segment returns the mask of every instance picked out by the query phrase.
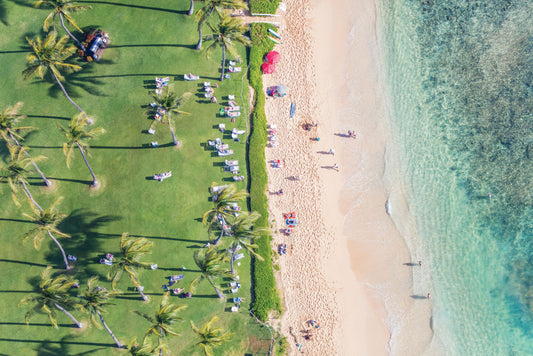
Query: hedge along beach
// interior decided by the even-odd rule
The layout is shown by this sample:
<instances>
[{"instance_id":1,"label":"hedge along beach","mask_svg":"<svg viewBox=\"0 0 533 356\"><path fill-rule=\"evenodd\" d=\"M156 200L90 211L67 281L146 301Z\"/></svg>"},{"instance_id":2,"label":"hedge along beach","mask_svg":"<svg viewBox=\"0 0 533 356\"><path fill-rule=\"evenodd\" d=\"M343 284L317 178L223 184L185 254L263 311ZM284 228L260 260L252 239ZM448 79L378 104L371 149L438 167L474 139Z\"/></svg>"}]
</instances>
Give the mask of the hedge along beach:
<instances>
[{"instance_id":1,"label":"hedge along beach","mask_svg":"<svg viewBox=\"0 0 533 356\"><path fill-rule=\"evenodd\" d=\"M410 298L412 286L411 271L402 264L411 259L406 246L386 211L387 193L383 180L385 160L385 145L388 138L381 93L379 52L375 0L366 0L357 2L313 0L287 0L279 31L283 38L283 45L276 47L282 58L274 74L264 76L264 87L283 83L290 89L287 98L267 99L266 110L269 123L277 125L278 146L267 149L267 160L282 160L283 168L269 168L269 191L284 190L283 196L270 195L269 204L274 228L283 228L282 214L295 211L300 224L289 239L279 234L274 238L274 243L287 243L289 254L281 256L278 282L285 303L282 330L289 338L293 353L298 352L295 344L302 344L302 351L314 355L381 355L390 352L390 340L399 315L410 314L400 324L410 328L409 332L417 335L416 341L408 347L411 351L423 348L430 340L429 303L421 304ZM316 320L320 326L310 341L305 340L303 330L309 329L308 320ZM297 104L295 119L289 119L290 102ZM302 128L302 124L317 122L319 127L307 131ZM356 140L345 136L350 129L357 132ZM295 181L286 178L299 175L302 179ZM328 153L331 147L336 151L334 155ZM336 163L340 169L332 169Z\"/></svg>"}]
</instances>

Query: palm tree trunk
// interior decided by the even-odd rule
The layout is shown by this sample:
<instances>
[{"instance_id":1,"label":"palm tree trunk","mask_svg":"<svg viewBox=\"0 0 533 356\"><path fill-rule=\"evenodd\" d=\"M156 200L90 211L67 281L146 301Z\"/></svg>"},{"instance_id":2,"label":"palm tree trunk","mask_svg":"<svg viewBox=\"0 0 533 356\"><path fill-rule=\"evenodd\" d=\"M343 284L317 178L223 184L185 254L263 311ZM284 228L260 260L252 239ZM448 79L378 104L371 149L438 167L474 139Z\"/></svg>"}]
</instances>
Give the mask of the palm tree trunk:
<instances>
[{"instance_id":1,"label":"palm tree trunk","mask_svg":"<svg viewBox=\"0 0 533 356\"><path fill-rule=\"evenodd\" d=\"M194 0L190 0L190 7L187 13L188 17L189 16L193 15L194 11Z\"/></svg>"},{"instance_id":2,"label":"palm tree trunk","mask_svg":"<svg viewBox=\"0 0 533 356\"><path fill-rule=\"evenodd\" d=\"M25 192L32 203L41 211L43 211L43 210L40 206L34 199L32 195L27 187L26 183L22 180L20 180L20 181L23 186Z\"/></svg>"},{"instance_id":3,"label":"palm tree trunk","mask_svg":"<svg viewBox=\"0 0 533 356\"><path fill-rule=\"evenodd\" d=\"M39 174L43 180L47 187L51 185L51 182L45 177L43 173L38 167L34 161L31 161L31 162L35 169ZM16 144L24 153L27 157L31 159L30 155L24 150L20 144L12 134L10 132L10 137L13 139Z\"/></svg>"},{"instance_id":4,"label":"palm tree trunk","mask_svg":"<svg viewBox=\"0 0 533 356\"><path fill-rule=\"evenodd\" d=\"M84 152L82 148L77 141L76 144L79 149L82 156L84 160L86 165L88 168L93 179L93 181L92 185L95 187L97 187L99 183L90 165L89 164Z\"/></svg>"},{"instance_id":5,"label":"palm tree trunk","mask_svg":"<svg viewBox=\"0 0 533 356\"><path fill-rule=\"evenodd\" d=\"M52 235L50 231L46 231L48 232L48 234L61 251L66 268L68 271L70 268L66 255L64 250L58 240Z\"/></svg>"},{"instance_id":6,"label":"palm tree trunk","mask_svg":"<svg viewBox=\"0 0 533 356\"><path fill-rule=\"evenodd\" d=\"M232 275L235 275L234 264L234 259L236 252L236 247L235 245L232 249L232 253L230 262L231 270Z\"/></svg>"},{"instance_id":7,"label":"palm tree trunk","mask_svg":"<svg viewBox=\"0 0 533 356\"><path fill-rule=\"evenodd\" d=\"M80 112L84 112L70 97L66 91L64 87L57 76L52 72L53 75L60 87L63 93L67 98Z\"/></svg>"},{"instance_id":8,"label":"palm tree trunk","mask_svg":"<svg viewBox=\"0 0 533 356\"><path fill-rule=\"evenodd\" d=\"M175 146L177 146L181 143L177 140L174 130L175 129L170 128L169 127L172 136L173 142Z\"/></svg>"},{"instance_id":9,"label":"palm tree trunk","mask_svg":"<svg viewBox=\"0 0 533 356\"><path fill-rule=\"evenodd\" d=\"M138 282L137 278L136 278L132 276L133 279L135 283L135 285L143 300L144 301L148 301L149 298L144 294L141 287L139 282Z\"/></svg>"},{"instance_id":10,"label":"palm tree trunk","mask_svg":"<svg viewBox=\"0 0 533 356\"><path fill-rule=\"evenodd\" d=\"M58 309L64 313L76 324L78 328L82 328L83 327L83 323L79 322L74 318L72 314L71 314L66 310L62 307L56 303L54 303L54 306Z\"/></svg>"},{"instance_id":11,"label":"palm tree trunk","mask_svg":"<svg viewBox=\"0 0 533 356\"><path fill-rule=\"evenodd\" d=\"M202 48L202 38L203 40L202 30L203 24L207 18L209 18L212 14L215 8L213 7L210 11L208 16L203 20L199 21L198 28L199 36L199 40L196 46L196 50L201 50Z\"/></svg>"},{"instance_id":12,"label":"palm tree trunk","mask_svg":"<svg viewBox=\"0 0 533 356\"><path fill-rule=\"evenodd\" d=\"M225 296L218 288L209 276L207 278L209 282L213 287L214 288L217 295L219 299L225 299Z\"/></svg>"},{"instance_id":13,"label":"palm tree trunk","mask_svg":"<svg viewBox=\"0 0 533 356\"><path fill-rule=\"evenodd\" d=\"M198 42L196 46L196 50L201 50L202 48L202 41L203 37L202 30L203 22L205 21L199 21L198 28L199 38Z\"/></svg>"},{"instance_id":14,"label":"palm tree trunk","mask_svg":"<svg viewBox=\"0 0 533 356\"><path fill-rule=\"evenodd\" d=\"M84 52L86 51L86 47L75 37L72 34L65 26L63 16L61 12L59 12L59 15L62 26L67 33L79 46Z\"/></svg>"},{"instance_id":15,"label":"palm tree trunk","mask_svg":"<svg viewBox=\"0 0 533 356\"><path fill-rule=\"evenodd\" d=\"M100 311L97 310L97 314L98 314L103 325L106 330L111 336L115 342L118 348L123 348L124 346L115 336L111 330L106 323Z\"/></svg>"},{"instance_id":16,"label":"palm tree trunk","mask_svg":"<svg viewBox=\"0 0 533 356\"><path fill-rule=\"evenodd\" d=\"M218 238L214 241L213 242L214 245L218 245L220 242L224 234L224 231L223 226L220 234Z\"/></svg>"},{"instance_id":17,"label":"palm tree trunk","mask_svg":"<svg viewBox=\"0 0 533 356\"><path fill-rule=\"evenodd\" d=\"M222 65L222 75L221 73L220 81L223 81L224 79L225 69L226 53L226 47L224 44L222 47L223 56Z\"/></svg>"}]
</instances>

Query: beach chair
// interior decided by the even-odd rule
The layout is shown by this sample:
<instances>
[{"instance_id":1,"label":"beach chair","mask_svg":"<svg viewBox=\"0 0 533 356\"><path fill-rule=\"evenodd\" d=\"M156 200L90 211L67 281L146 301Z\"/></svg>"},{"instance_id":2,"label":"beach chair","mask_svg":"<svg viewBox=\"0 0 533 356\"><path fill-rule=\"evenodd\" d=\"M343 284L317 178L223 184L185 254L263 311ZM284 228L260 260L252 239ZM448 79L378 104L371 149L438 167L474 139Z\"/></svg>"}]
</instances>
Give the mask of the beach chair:
<instances>
[{"instance_id":1,"label":"beach chair","mask_svg":"<svg viewBox=\"0 0 533 356\"><path fill-rule=\"evenodd\" d=\"M239 164L238 161L239 160L225 160L225 165L228 166L235 166Z\"/></svg>"},{"instance_id":2,"label":"beach chair","mask_svg":"<svg viewBox=\"0 0 533 356\"><path fill-rule=\"evenodd\" d=\"M232 306L231 308L231 312L238 312L239 310L240 309L236 306Z\"/></svg>"},{"instance_id":3,"label":"beach chair","mask_svg":"<svg viewBox=\"0 0 533 356\"><path fill-rule=\"evenodd\" d=\"M233 128L232 130L232 134L233 133L240 135L245 134L245 130L238 130L237 128Z\"/></svg>"},{"instance_id":4,"label":"beach chair","mask_svg":"<svg viewBox=\"0 0 533 356\"><path fill-rule=\"evenodd\" d=\"M148 129L148 133L152 135L155 134L156 131L154 130L156 129L150 128Z\"/></svg>"},{"instance_id":5,"label":"beach chair","mask_svg":"<svg viewBox=\"0 0 533 356\"><path fill-rule=\"evenodd\" d=\"M211 82L204 82L204 89L207 87L211 87Z\"/></svg>"},{"instance_id":6,"label":"beach chair","mask_svg":"<svg viewBox=\"0 0 533 356\"><path fill-rule=\"evenodd\" d=\"M228 100L235 100L235 95L228 95Z\"/></svg>"},{"instance_id":7,"label":"beach chair","mask_svg":"<svg viewBox=\"0 0 533 356\"><path fill-rule=\"evenodd\" d=\"M231 73L240 72L242 71L242 67L237 67L229 66L228 71Z\"/></svg>"},{"instance_id":8,"label":"beach chair","mask_svg":"<svg viewBox=\"0 0 533 356\"><path fill-rule=\"evenodd\" d=\"M238 293L239 288L232 288L231 291L231 293L235 294Z\"/></svg>"},{"instance_id":9,"label":"beach chair","mask_svg":"<svg viewBox=\"0 0 533 356\"><path fill-rule=\"evenodd\" d=\"M229 66L235 66L236 65L236 61L230 61L228 62Z\"/></svg>"},{"instance_id":10,"label":"beach chair","mask_svg":"<svg viewBox=\"0 0 533 356\"><path fill-rule=\"evenodd\" d=\"M233 258L234 261L237 261L244 258L246 256L242 253L238 254L236 254Z\"/></svg>"},{"instance_id":11,"label":"beach chair","mask_svg":"<svg viewBox=\"0 0 533 356\"><path fill-rule=\"evenodd\" d=\"M221 192L223 190L229 186L227 185L222 185L220 186L214 186L212 189L212 193L217 194Z\"/></svg>"},{"instance_id":12,"label":"beach chair","mask_svg":"<svg viewBox=\"0 0 533 356\"><path fill-rule=\"evenodd\" d=\"M151 144L152 147L158 147L158 141L152 141Z\"/></svg>"},{"instance_id":13,"label":"beach chair","mask_svg":"<svg viewBox=\"0 0 533 356\"><path fill-rule=\"evenodd\" d=\"M104 258L101 258L100 261L101 264L109 265L110 266L112 265L112 261L108 260Z\"/></svg>"},{"instance_id":14,"label":"beach chair","mask_svg":"<svg viewBox=\"0 0 533 356\"><path fill-rule=\"evenodd\" d=\"M233 288L240 288L241 286L239 282L230 282L230 287Z\"/></svg>"},{"instance_id":15,"label":"beach chair","mask_svg":"<svg viewBox=\"0 0 533 356\"><path fill-rule=\"evenodd\" d=\"M232 155L234 153L233 150L224 150L220 151L220 149L218 152L218 156L221 157Z\"/></svg>"},{"instance_id":16,"label":"beach chair","mask_svg":"<svg viewBox=\"0 0 533 356\"><path fill-rule=\"evenodd\" d=\"M184 74L184 80L187 81L195 81L200 79L200 76L196 75L194 75L191 73L189 74Z\"/></svg>"},{"instance_id":17,"label":"beach chair","mask_svg":"<svg viewBox=\"0 0 533 356\"><path fill-rule=\"evenodd\" d=\"M219 123L219 129L223 134L225 131L225 124L223 123Z\"/></svg>"},{"instance_id":18,"label":"beach chair","mask_svg":"<svg viewBox=\"0 0 533 356\"><path fill-rule=\"evenodd\" d=\"M216 138L215 141L217 145L221 145L222 143L221 138Z\"/></svg>"}]
</instances>

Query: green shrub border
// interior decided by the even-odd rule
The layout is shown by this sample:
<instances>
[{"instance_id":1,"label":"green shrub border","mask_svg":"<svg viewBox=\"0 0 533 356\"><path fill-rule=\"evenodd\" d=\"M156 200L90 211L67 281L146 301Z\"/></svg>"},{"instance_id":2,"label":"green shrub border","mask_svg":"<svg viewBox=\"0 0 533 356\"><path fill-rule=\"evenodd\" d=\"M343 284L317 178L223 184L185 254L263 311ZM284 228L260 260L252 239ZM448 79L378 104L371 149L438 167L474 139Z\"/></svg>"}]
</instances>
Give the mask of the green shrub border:
<instances>
[{"instance_id":1,"label":"green shrub border","mask_svg":"<svg viewBox=\"0 0 533 356\"><path fill-rule=\"evenodd\" d=\"M251 13L254 14L275 14L280 2L280 0L249 0L249 8Z\"/></svg>"},{"instance_id":2,"label":"green shrub border","mask_svg":"<svg viewBox=\"0 0 533 356\"><path fill-rule=\"evenodd\" d=\"M259 212L262 216L257 222L258 226L269 227L269 219L266 192L268 180L266 169L266 162L265 149L267 141L267 120L264 107L265 101L265 95L263 88L261 66L265 55L274 48L274 43L268 39L268 28L276 29L271 25L254 23L251 27L250 72L250 83L254 90L254 108L252 114L252 128L249 143L250 191L250 200L251 210ZM254 258L253 269L253 303L252 310L256 317L263 321L267 320L271 311L281 312L281 306L279 294L277 290L273 270L272 260L271 235L266 234L256 241L258 246L257 253L263 257L264 262Z\"/></svg>"}]
</instances>

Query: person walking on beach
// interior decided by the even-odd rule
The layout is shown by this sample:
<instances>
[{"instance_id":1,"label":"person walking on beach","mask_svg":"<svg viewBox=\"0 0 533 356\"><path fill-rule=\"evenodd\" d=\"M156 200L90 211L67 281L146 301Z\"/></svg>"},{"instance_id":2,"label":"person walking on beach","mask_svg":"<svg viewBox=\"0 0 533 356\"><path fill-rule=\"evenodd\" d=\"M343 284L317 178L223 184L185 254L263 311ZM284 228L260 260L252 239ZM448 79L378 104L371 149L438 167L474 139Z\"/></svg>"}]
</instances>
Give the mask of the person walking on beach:
<instances>
[{"instance_id":1,"label":"person walking on beach","mask_svg":"<svg viewBox=\"0 0 533 356\"><path fill-rule=\"evenodd\" d=\"M335 155L335 152L333 148L330 148L328 153L334 155Z\"/></svg>"},{"instance_id":2,"label":"person walking on beach","mask_svg":"<svg viewBox=\"0 0 533 356\"><path fill-rule=\"evenodd\" d=\"M339 167L337 163L336 163L331 167L334 169L338 171L339 169Z\"/></svg>"}]
</instances>

